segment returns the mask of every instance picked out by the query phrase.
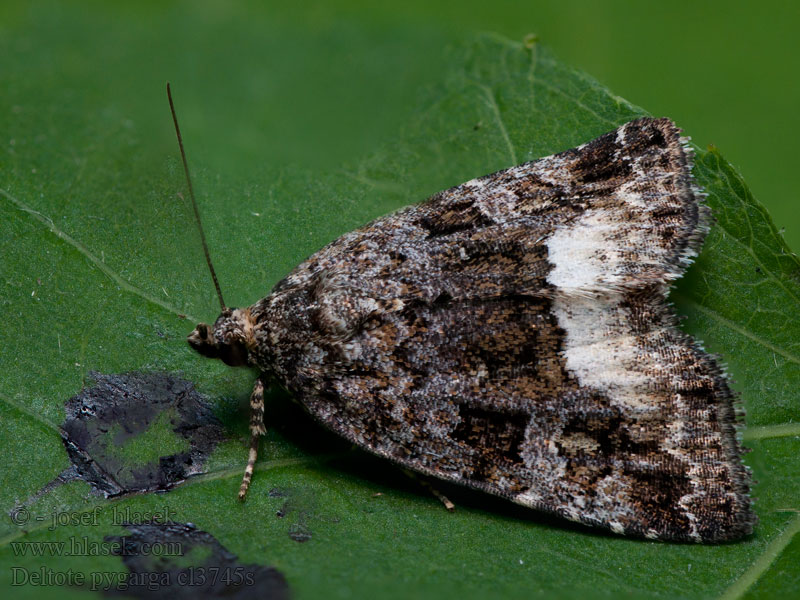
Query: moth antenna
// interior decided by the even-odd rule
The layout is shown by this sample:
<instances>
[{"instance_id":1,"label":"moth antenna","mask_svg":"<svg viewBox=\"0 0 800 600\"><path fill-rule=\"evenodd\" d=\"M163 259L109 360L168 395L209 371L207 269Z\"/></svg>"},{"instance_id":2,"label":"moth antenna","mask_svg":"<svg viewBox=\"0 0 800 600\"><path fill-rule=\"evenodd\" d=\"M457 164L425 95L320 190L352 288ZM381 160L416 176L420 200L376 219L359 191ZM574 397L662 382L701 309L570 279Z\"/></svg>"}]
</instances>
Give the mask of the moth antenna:
<instances>
[{"instance_id":1,"label":"moth antenna","mask_svg":"<svg viewBox=\"0 0 800 600\"><path fill-rule=\"evenodd\" d=\"M224 302L221 290L210 256L199 213L198 207L193 190L192 182L190 176L187 160L171 93L170 83L167 83L167 94L183 164L185 175L197 226L199 231L205 256L217 293L222 311L224 312L227 308Z\"/></svg>"}]
</instances>

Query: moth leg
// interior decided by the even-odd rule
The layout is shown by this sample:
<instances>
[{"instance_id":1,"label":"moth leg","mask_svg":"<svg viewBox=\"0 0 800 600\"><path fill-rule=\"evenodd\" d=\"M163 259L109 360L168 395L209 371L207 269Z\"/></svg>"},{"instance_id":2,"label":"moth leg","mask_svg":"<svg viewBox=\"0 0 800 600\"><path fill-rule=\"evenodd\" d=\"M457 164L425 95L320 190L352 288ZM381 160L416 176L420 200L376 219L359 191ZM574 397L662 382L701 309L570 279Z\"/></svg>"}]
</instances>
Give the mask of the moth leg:
<instances>
[{"instance_id":1,"label":"moth leg","mask_svg":"<svg viewBox=\"0 0 800 600\"><path fill-rule=\"evenodd\" d=\"M401 470L410 478L414 480L439 500L449 512L454 512L455 506L445 495L440 492L428 481L414 472L406 469Z\"/></svg>"},{"instance_id":2,"label":"moth leg","mask_svg":"<svg viewBox=\"0 0 800 600\"><path fill-rule=\"evenodd\" d=\"M251 480L257 456L260 436L266 433L264 422L264 382L260 376L256 381L250 399L250 424L251 440L248 459L238 496L240 502L245 499Z\"/></svg>"}]
</instances>

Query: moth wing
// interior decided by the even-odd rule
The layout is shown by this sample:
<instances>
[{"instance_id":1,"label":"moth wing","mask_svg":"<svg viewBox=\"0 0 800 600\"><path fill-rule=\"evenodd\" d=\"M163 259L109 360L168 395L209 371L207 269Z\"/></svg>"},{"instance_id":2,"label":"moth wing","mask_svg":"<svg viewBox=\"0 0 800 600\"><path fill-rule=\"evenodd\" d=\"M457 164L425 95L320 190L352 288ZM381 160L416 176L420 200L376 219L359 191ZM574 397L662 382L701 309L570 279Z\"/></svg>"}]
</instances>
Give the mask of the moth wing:
<instances>
[{"instance_id":1,"label":"moth wing","mask_svg":"<svg viewBox=\"0 0 800 600\"><path fill-rule=\"evenodd\" d=\"M700 246L708 215L690 175L691 157L673 123L665 119L640 119L575 149L465 183L340 238L308 260L277 287L270 301L293 333L279 347L296 349L279 356L277 373L313 415L335 431L364 448L417 471L479 489L571 519L619 532L663 539L713 541L741 537L753 528L747 474L736 437L732 394L716 362L679 330L665 300L669 281L679 276Z\"/></svg>"}]
</instances>

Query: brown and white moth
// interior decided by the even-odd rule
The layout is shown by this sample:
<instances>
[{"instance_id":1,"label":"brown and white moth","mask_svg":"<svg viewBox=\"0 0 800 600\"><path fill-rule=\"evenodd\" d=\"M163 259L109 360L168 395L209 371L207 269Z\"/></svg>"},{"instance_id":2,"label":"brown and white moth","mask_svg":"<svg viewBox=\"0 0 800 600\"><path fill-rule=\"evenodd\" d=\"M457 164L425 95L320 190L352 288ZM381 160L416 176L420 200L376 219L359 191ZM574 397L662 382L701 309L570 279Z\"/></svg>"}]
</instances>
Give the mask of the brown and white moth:
<instances>
[{"instance_id":1,"label":"brown and white moth","mask_svg":"<svg viewBox=\"0 0 800 600\"><path fill-rule=\"evenodd\" d=\"M692 151L670 119L641 118L576 148L469 181L340 237L299 265L265 297L246 309L225 307L212 327L201 322L187 340L202 355L260 369L251 398L251 451L239 497L247 494L263 424L263 388L274 383L283 386L323 425L366 450L417 472L481 490L521 504L618 533L657 539L717 542L749 535L756 521L749 495L750 477L735 430L742 421L722 368L693 339L679 330L666 298L670 283L681 275L697 253L710 224L710 212L691 174Z\"/></svg>"}]
</instances>

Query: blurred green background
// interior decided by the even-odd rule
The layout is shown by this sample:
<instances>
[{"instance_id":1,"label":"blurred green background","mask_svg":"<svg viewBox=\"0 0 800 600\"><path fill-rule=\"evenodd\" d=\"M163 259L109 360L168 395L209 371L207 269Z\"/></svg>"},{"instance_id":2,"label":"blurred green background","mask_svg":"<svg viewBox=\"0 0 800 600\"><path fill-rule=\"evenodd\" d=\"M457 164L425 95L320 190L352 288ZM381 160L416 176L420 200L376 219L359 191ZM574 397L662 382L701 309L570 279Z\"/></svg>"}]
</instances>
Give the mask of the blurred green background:
<instances>
[{"instance_id":1,"label":"blurred green background","mask_svg":"<svg viewBox=\"0 0 800 600\"><path fill-rule=\"evenodd\" d=\"M0 6L0 46L6 66L23 65L34 56L53 61L47 68L65 73L87 58L98 60L96 81L74 82L84 86L105 86L112 97L116 86L128 87L129 94L152 95L153 120L164 112L162 82L174 77L188 129L214 129L213 136L252 149L253 163L237 165L251 169L266 162L296 162L313 168L313 161L335 165L366 154L392 135L415 106L420 89L441 79L447 67L446 47L478 31L494 31L516 40L533 33L565 63L586 71L619 95L657 116L671 116L702 147L714 143L741 172L755 195L767 208L792 249L800 248L800 214L795 179L800 100L800 4L786 0L637 2L624 0L476 1L451 2L415 0L393 3L362 1L310 1L279 7L268 4L217 1L109 3L103 2L59 3L5 1ZM241 27L243 14L252 30L241 35L240 62L234 71L251 69L250 89L244 89L225 61L199 63L191 54L192 44L212 45L220 42L212 35L192 40L192 30L216 31L226 40L231 26ZM249 48L245 41L267 25L278 25L288 34L329 38L331 56L299 55L295 44L289 62L283 53L285 45L265 31L261 46ZM396 44L392 63L370 64L368 57L337 54L350 37L385 48ZM114 72L114 64L131 59L124 54L134 40L151 37L151 54L141 57L142 72ZM85 58L78 50L86 36L103 36L117 29L104 54ZM392 69L398 74L392 85L366 93L362 83L374 69ZM28 29L33 37L44 28L53 39L53 48L29 47L16 35ZM211 167L231 169L219 152L196 146L190 150ZM204 77L217 84L213 94L197 98L192 79ZM261 98L261 112L243 112L238 102L241 97ZM186 27L169 31L162 26L173 19ZM416 31L418 44L408 46L408 31ZM30 71L42 77L41 63Z\"/></svg>"}]
</instances>

